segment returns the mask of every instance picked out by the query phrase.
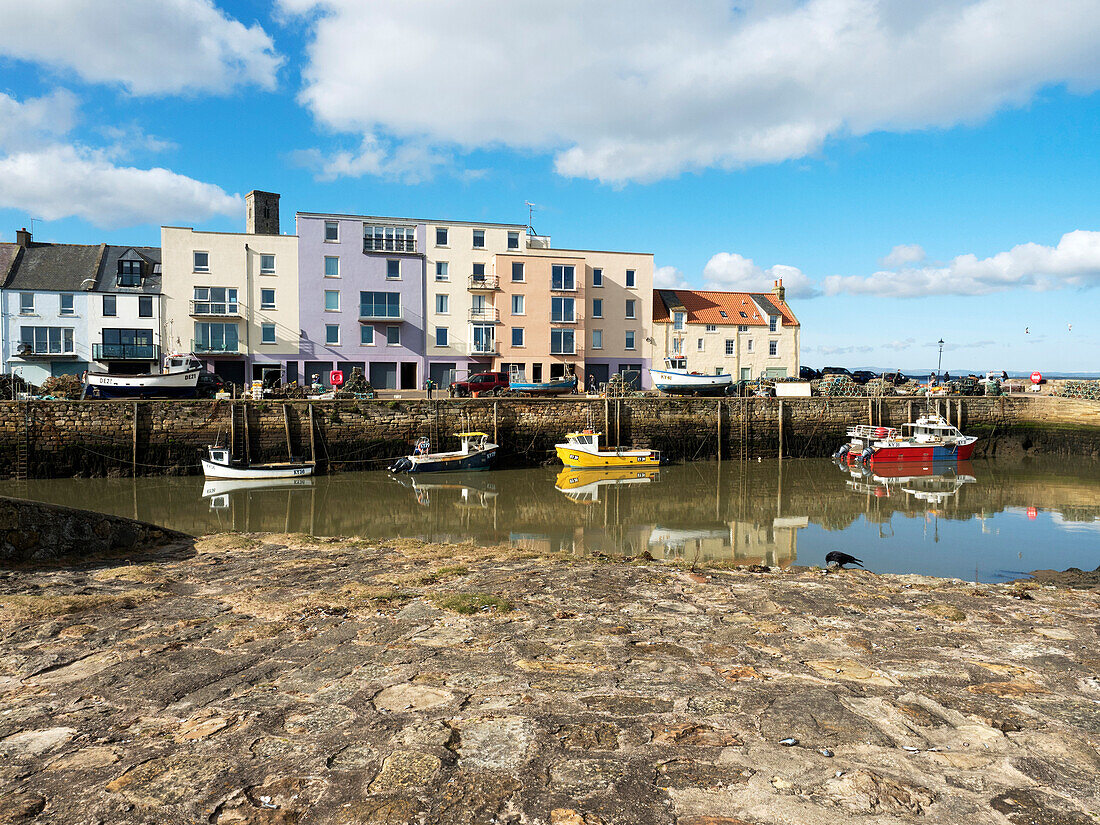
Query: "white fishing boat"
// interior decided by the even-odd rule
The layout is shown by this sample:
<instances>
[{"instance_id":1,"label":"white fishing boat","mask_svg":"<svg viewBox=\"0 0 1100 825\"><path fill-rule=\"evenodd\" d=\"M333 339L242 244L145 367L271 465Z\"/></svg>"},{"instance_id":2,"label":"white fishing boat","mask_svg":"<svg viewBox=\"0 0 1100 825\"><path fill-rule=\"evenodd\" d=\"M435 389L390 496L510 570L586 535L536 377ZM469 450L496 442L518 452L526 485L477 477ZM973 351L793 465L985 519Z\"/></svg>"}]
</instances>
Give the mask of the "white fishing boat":
<instances>
[{"instance_id":1,"label":"white fishing boat","mask_svg":"<svg viewBox=\"0 0 1100 825\"><path fill-rule=\"evenodd\" d=\"M725 373L709 375L687 370L687 359L681 355L664 358L664 369L653 368L649 370L653 386L664 393L676 395L724 395L732 386L733 373Z\"/></svg>"},{"instance_id":2,"label":"white fishing boat","mask_svg":"<svg viewBox=\"0 0 1100 825\"><path fill-rule=\"evenodd\" d=\"M203 365L192 355L182 355L171 355L166 358L164 370L160 373L116 374L89 371L85 376L84 397L104 399L139 398L191 398L196 396L199 376Z\"/></svg>"},{"instance_id":3,"label":"white fishing boat","mask_svg":"<svg viewBox=\"0 0 1100 825\"><path fill-rule=\"evenodd\" d=\"M209 458L201 461L205 478L234 479L280 479L301 478L311 476L314 470L313 463L268 463L258 464L234 462L227 447L211 446L207 448Z\"/></svg>"}]
</instances>

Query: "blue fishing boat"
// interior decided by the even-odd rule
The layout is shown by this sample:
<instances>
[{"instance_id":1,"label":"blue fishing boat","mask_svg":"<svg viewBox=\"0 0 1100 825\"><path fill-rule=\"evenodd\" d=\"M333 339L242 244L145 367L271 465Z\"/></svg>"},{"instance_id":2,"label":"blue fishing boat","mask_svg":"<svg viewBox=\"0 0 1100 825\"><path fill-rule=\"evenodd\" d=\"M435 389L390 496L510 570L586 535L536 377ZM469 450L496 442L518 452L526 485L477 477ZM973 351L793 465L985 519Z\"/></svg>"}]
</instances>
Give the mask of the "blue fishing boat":
<instances>
[{"instance_id":1,"label":"blue fishing boat","mask_svg":"<svg viewBox=\"0 0 1100 825\"><path fill-rule=\"evenodd\" d=\"M418 441L413 455L399 458L389 469L392 473L417 473L488 469L498 453L499 446L488 441L488 434L481 432L463 432L454 434L460 439L461 448L457 451L432 453L429 439L425 438Z\"/></svg>"},{"instance_id":2,"label":"blue fishing boat","mask_svg":"<svg viewBox=\"0 0 1100 825\"><path fill-rule=\"evenodd\" d=\"M576 375L567 375L557 379L552 379L545 382L530 382L526 380L525 373L518 369L513 369L510 374L509 381L509 392L514 394L535 395L560 395L576 392L578 381Z\"/></svg>"}]
</instances>

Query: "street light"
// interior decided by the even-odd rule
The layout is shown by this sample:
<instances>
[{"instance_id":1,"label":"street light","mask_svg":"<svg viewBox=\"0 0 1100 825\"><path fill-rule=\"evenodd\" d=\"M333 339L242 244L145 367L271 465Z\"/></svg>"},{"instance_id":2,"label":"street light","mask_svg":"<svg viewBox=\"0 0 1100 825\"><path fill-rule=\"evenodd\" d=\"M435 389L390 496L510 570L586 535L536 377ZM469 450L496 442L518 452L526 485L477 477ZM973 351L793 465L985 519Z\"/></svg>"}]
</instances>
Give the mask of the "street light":
<instances>
[{"instance_id":1,"label":"street light","mask_svg":"<svg viewBox=\"0 0 1100 825\"><path fill-rule=\"evenodd\" d=\"M944 343L942 337L938 342L939 349L939 353L937 369L937 378L939 378L942 364L942 355Z\"/></svg>"}]
</instances>

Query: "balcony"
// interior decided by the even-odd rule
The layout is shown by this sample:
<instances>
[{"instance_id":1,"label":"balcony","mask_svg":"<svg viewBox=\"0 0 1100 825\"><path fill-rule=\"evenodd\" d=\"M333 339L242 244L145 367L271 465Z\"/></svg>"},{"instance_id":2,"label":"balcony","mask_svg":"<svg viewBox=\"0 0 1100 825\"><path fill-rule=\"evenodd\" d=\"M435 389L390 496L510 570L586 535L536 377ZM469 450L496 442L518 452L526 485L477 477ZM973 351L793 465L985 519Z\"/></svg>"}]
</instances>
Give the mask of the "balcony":
<instances>
[{"instance_id":1,"label":"balcony","mask_svg":"<svg viewBox=\"0 0 1100 825\"><path fill-rule=\"evenodd\" d=\"M495 340L491 342L471 343L468 345L467 354L470 356L495 356L499 355L499 343Z\"/></svg>"},{"instance_id":2,"label":"balcony","mask_svg":"<svg viewBox=\"0 0 1100 825\"><path fill-rule=\"evenodd\" d=\"M239 342L235 341L231 342L205 341L191 339L191 353L214 356L219 355L236 355L240 354Z\"/></svg>"},{"instance_id":3,"label":"balcony","mask_svg":"<svg viewBox=\"0 0 1100 825\"><path fill-rule=\"evenodd\" d=\"M415 237L409 238L391 237L364 237L363 253L390 252L417 253Z\"/></svg>"},{"instance_id":4,"label":"balcony","mask_svg":"<svg viewBox=\"0 0 1100 825\"><path fill-rule=\"evenodd\" d=\"M217 302L190 300L190 315L194 317L209 317L242 318L241 305L237 302Z\"/></svg>"},{"instance_id":5,"label":"balcony","mask_svg":"<svg viewBox=\"0 0 1100 825\"><path fill-rule=\"evenodd\" d=\"M473 292L484 291L495 291L500 289L499 279L496 275L488 276L483 276L471 275L468 280L468 290Z\"/></svg>"},{"instance_id":6,"label":"balcony","mask_svg":"<svg viewBox=\"0 0 1100 825\"><path fill-rule=\"evenodd\" d=\"M360 305L359 321L362 323L403 323L404 319L403 314L403 308L399 307L395 309L391 307L387 307L376 305Z\"/></svg>"},{"instance_id":7,"label":"balcony","mask_svg":"<svg viewBox=\"0 0 1100 825\"><path fill-rule=\"evenodd\" d=\"M468 314L468 320L473 323L495 324L500 322L499 311L497 308L490 306L482 307L470 307Z\"/></svg>"},{"instance_id":8,"label":"balcony","mask_svg":"<svg viewBox=\"0 0 1100 825\"><path fill-rule=\"evenodd\" d=\"M92 356L95 361L160 361L160 345L112 344L97 343L92 345Z\"/></svg>"}]
</instances>

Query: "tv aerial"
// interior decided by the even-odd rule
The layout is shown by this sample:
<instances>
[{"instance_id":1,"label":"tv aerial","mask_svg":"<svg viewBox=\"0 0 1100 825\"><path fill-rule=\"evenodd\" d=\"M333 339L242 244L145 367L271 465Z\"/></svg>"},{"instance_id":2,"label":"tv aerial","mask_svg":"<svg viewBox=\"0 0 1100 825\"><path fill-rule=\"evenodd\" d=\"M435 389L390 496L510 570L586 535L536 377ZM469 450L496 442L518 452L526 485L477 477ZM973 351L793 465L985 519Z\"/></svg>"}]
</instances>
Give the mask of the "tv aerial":
<instances>
[{"instance_id":1,"label":"tv aerial","mask_svg":"<svg viewBox=\"0 0 1100 825\"><path fill-rule=\"evenodd\" d=\"M542 207L529 201L524 200L524 204L528 207L529 213L528 229L533 236L539 234L534 230L533 223L533 212L542 209Z\"/></svg>"}]
</instances>

